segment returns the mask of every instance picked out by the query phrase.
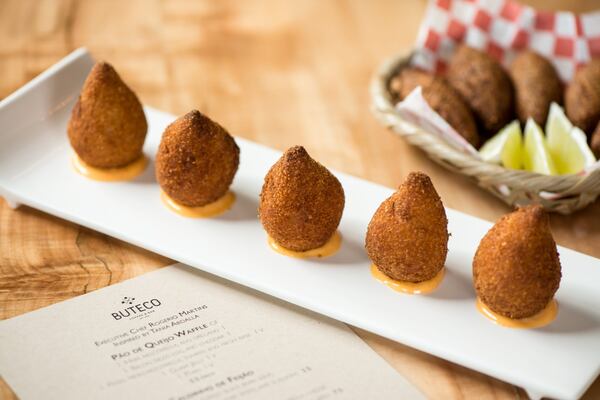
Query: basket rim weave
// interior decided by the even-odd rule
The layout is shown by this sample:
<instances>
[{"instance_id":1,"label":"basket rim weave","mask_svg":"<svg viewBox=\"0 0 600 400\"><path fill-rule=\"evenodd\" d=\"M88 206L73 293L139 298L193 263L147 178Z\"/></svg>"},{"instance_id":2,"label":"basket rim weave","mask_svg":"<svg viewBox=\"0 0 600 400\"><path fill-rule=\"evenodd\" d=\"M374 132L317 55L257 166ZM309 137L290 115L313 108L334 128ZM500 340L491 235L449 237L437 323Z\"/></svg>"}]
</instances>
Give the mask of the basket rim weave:
<instances>
[{"instance_id":1,"label":"basket rim weave","mask_svg":"<svg viewBox=\"0 0 600 400\"><path fill-rule=\"evenodd\" d=\"M514 170L480 160L474 156L460 151L444 140L416 125L403 119L397 111L388 88L390 80L403 68L409 64L413 51L405 51L383 62L371 82L370 91L372 102L372 110L379 121L427 153L430 158L451 170L459 172L476 180L479 185L488 190L508 204L513 205L522 205L535 202L543 205L547 210L567 214L584 207L593 202L600 194L600 167L585 176L576 174L562 175L547 175L521 170ZM561 194L559 198L550 198L539 193L546 192ZM502 185L511 190L501 190Z\"/></svg>"}]
</instances>

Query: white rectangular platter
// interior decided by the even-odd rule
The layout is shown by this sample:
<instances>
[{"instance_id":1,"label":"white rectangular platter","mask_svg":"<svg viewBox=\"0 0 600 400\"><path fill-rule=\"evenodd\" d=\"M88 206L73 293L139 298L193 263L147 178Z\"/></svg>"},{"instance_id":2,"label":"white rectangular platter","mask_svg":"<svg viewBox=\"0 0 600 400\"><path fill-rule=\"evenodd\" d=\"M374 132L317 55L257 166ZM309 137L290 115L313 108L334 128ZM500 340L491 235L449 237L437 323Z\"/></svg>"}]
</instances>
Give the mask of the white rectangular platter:
<instances>
[{"instance_id":1,"label":"white rectangular platter","mask_svg":"<svg viewBox=\"0 0 600 400\"><path fill-rule=\"evenodd\" d=\"M0 103L0 194L13 206L24 204L118 238L203 270L498 378L524 387L532 397L545 396L568 399L578 398L593 381L600 371L600 260L560 247L563 277L557 296L560 308L557 320L547 327L535 330L514 330L494 325L476 310L471 278L471 261L480 240L492 224L447 208L450 238L446 278L435 293L425 296L403 295L389 289L371 278L363 243L368 222L379 204L392 193L391 189L336 172L346 192L346 205L340 228L343 238L342 251L330 258L310 260L288 258L274 252L267 246L266 236L257 217L258 198L265 174L280 155L278 151L238 138L241 154L241 164L233 185L237 200L232 210L220 217L212 219L187 219L171 212L161 202L152 163L143 175L131 182L111 183L91 181L74 172L70 160L72 153L66 137L66 126L72 107L86 76L94 61L83 48L67 57ZM164 128L175 116L146 107L149 129L144 153L153 158Z\"/></svg>"}]
</instances>

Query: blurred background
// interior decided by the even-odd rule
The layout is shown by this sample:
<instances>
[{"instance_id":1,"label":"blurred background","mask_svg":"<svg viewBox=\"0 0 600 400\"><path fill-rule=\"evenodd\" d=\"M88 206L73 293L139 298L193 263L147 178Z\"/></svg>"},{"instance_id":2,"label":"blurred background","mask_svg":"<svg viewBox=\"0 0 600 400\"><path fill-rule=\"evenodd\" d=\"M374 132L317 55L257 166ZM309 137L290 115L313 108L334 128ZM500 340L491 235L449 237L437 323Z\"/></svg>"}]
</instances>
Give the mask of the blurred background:
<instances>
[{"instance_id":1,"label":"blurred background","mask_svg":"<svg viewBox=\"0 0 600 400\"><path fill-rule=\"evenodd\" d=\"M86 46L96 58L109 61L145 104L180 115L195 107L228 128L232 134L251 139L281 150L302 143L314 157L329 167L395 188L411 170L421 170L430 175L446 206L492 221L511 209L464 177L445 170L380 125L371 114L368 87L375 70L385 58L411 49L428 2L424 0L299 0L210 0L204 1L164 0L0 0L0 95L2 99L79 46ZM0 318L6 318L134 276L169 263L166 259L30 209L14 212L0 199ZM505 383L360 331L368 343L432 398L522 398L523 392ZM557 243L600 258L600 200L572 216L551 215L552 226ZM546 10L592 11L600 8L600 0L540 0L522 2ZM595 382L586 398L600 398L600 383ZM11 396L7 386L0 381L0 395ZM87 276L76 264L87 262ZM43 276L34 280L32 271Z\"/></svg>"}]
</instances>

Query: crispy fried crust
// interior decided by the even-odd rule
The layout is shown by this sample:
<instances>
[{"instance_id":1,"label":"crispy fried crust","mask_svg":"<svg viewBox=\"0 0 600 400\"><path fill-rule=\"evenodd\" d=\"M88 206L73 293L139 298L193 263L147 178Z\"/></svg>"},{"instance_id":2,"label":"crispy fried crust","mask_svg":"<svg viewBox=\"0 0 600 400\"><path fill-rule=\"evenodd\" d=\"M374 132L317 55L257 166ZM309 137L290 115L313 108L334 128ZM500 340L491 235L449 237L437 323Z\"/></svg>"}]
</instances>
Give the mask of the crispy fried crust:
<instances>
[{"instance_id":1,"label":"crispy fried crust","mask_svg":"<svg viewBox=\"0 0 600 400\"><path fill-rule=\"evenodd\" d=\"M147 130L147 123L142 107L135 93L128 88L111 65L105 62L98 62L92 69L85 82L78 100L73 108L67 130L71 145L79 157L86 163L97 168L113 168L122 167L136 160L141 156Z\"/></svg>"},{"instance_id":2,"label":"crispy fried crust","mask_svg":"<svg viewBox=\"0 0 600 400\"><path fill-rule=\"evenodd\" d=\"M430 179L426 174L419 172L411 172L396 192L382 203L373 216L368 227L365 247L370 258L377 267L388 276L394 279L412 282L419 282L431 279L443 268L446 259L448 239L447 220L443 205Z\"/></svg>"},{"instance_id":3,"label":"crispy fried crust","mask_svg":"<svg viewBox=\"0 0 600 400\"><path fill-rule=\"evenodd\" d=\"M509 72L514 84L515 94L516 109L519 119L523 124L531 116L540 126L544 126L547 118L550 105L552 102L561 103L563 96L563 90L561 81L553 65L546 59L540 55L532 51L523 51L517 55L511 64Z\"/></svg>"},{"instance_id":4,"label":"crispy fried crust","mask_svg":"<svg viewBox=\"0 0 600 400\"><path fill-rule=\"evenodd\" d=\"M566 113L568 117L573 123L590 135L600 119L600 59L594 59L584 67L577 71L573 80L568 86L565 95L565 103Z\"/></svg>"},{"instance_id":5,"label":"crispy fried crust","mask_svg":"<svg viewBox=\"0 0 600 400\"><path fill-rule=\"evenodd\" d=\"M272 167L266 176L260 197L259 212L260 219L266 231L277 243L286 248L295 251L305 251L321 247L332 237L338 227L342 214L345 202L344 191L338 179L319 163L311 158L304 148L300 146L294 146L287 150L283 155Z\"/></svg>"},{"instance_id":6,"label":"crispy fried crust","mask_svg":"<svg viewBox=\"0 0 600 400\"><path fill-rule=\"evenodd\" d=\"M479 142L479 138L473 114L461 97L444 79L414 68L404 68L390 83L390 91L396 100L402 100L412 92L417 86L421 86L423 96L430 106L473 146L478 148Z\"/></svg>"},{"instance_id":7,"label":"crispy fried crust","mask_svg":"<svg viewBox=\"0 0 600 400\"><path fill-rule=\"evenodd\" d=\"M513 118L514 102L513 88L509 77L500 64L486 53L463 45L458 47L450 61L447 74L447 78L451 86L456 89L473 111L476 119L483 129L489 135L494 134L508 123Z\"/></svg>"},{"instance_id":8,"label":"crispy fried crust","mask_svg":"<svg viewBox=\"0 0 600 400\"><path fill-rule=\"evenodd\" d=\"M196 110L192 110L169 125L164 132L156 157L156 173L157 179L163 191L175 201L185 206L196 207L205 205L213 202L225 195L237 171L239 163L239 149L233 137L221 126Z\"/></svg>"},{"instance_id":9,"label":"crispy fried crust","mask_svg":"<svg viewBox=\"0 0 600 400\"><path fill-rule=\"evenodd\" d=\"M473 261L473 274L475 289L480 299L492 310L501 315L518 319L532 316L544 309L553 297L559 286L561 277L561 268L558 252L550 230L548 217L541 206L534 205L520 208L513 212L502 217L488 232L481 241Z\"/></svg>"}]
</instances>

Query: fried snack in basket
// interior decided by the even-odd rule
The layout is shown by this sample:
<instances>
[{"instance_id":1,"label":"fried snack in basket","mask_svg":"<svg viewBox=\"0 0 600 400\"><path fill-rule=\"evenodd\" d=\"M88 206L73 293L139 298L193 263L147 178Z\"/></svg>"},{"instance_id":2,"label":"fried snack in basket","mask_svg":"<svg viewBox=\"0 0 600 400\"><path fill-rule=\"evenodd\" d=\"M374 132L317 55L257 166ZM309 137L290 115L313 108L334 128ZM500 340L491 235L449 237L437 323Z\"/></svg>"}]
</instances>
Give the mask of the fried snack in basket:
<instances>
[{"instance_id":1,"label":"fried snack in basket","mask_svg":"<svg viewBox=\"0 0 600 400\"><path fill-rule=\"evenodd\" d=\"M591 137L591 141L590 146L596 158L600 159L600 122L599 122Z\"/></svg>"},{"instance_id":2,"label":"fried snack in basket","mask_svg":"<svg viewBox=\"0 0 600 400\"><path fill-rule=\"evenodd\" d=\"M559 104L562 102L563 94L563 87L557 72L553 66L547 59L533 51L528 50L518 53L510 66L509 73L513 81L515 92L516 114L523 125L529 117L533 118L539 126L543 126L546 122L551 102Z\"/></svg>"},{"instance_id":3,"label":"fried snack in basket","mask_svg":"<svg viewBox=\"0 0 600 400\"><path fill-rule=\"evenodd\" d=\"M476 119L487 135L494 134L513 119L514 101L514 96L512 84L509 77L501 65L489 55L481 51L462 45L457 48L448 65L447 77L448 81L460 94L473 111Z\"/></svg>"},{"instance_id":4,"label":"fried snack in basket","mask_svg":"<svg viewBox=\"0 0 600 400\"><path fill-rule=\"evenodd\" d=\"M404 68L400 72L390 83L390 90L392 94L398 100L402 100L407 96L418 86L422 86L422 93L424 98L433 110L434 110L443 118L462 136L473 146L477 148L479 145L479 137L473 114L467 105L461 97L443 78L435 76L433 74L414 68Z\"/></svg>"},{"instance_id":5,"label":"fried snack in basket","mask_svg":"<svg viewBox=\"0 0 600 400\"><path fill-rule=\"evenodd\" d=\"M600 59L594 59L584 67L577 71L574 78L567 88L565 94L565 105L566 113L570 121L577 126L590 135L596 127L600 119Z\"/></svg>"}]
</instances>

